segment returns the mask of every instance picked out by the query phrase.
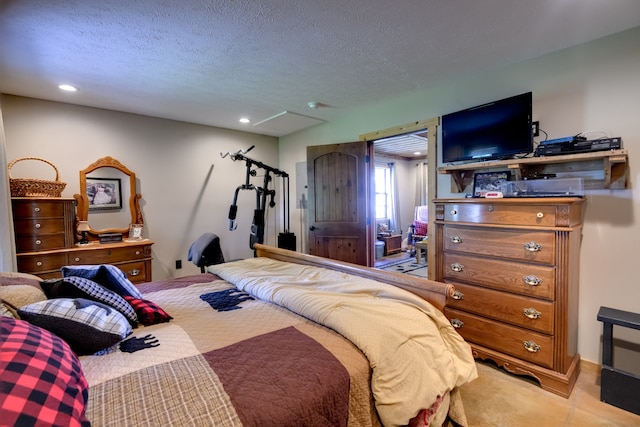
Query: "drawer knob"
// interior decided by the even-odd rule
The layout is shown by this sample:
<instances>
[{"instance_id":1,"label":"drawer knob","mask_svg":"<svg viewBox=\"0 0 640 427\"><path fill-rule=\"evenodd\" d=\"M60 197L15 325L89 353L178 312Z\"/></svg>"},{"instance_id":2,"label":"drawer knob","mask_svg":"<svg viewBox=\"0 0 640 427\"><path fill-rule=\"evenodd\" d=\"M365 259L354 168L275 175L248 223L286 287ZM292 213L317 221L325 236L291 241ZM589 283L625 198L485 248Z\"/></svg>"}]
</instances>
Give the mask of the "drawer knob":
<instances>
[{"instance_id":1,"label":"drawer knob","mask_svg":"<svg viewBox=\"0 0 640 427\"><path fill-rule=\"evenodd\" d=\"M536 353L540 351L542 347L533 341L523 341L523 345L526 350L532 353Z\"/></svg>"},{"instance_id":2,"label":"drawer knob","mask_svg":"<svg viewBox=\"0 0 640 427\"><path fill-rule=\"evenodd\" d=\"M464 266L461 264L456 262L456 263L451 264L451 267L452 271L457 272L461 272L464 270Z\"/></svg>"},{"instance_id":3,"label":"drawer knob","mask_svg":"<svg viewBox=\"0 0 640 427\"><path fill-rule=\"evenodd\" d=\"M536 217L540 219L544 217L544 213L542 212L538 212L536 215Z\"/></svg>"},{"instance_id":4,"label":"drawer knob","mask_svg":"<svg viewBox=\"0 0 640 427\"><path fill-rule=\"evenodd\" d=\"M456 211L458 210L452 209L450 212L451 215L457 215L458 212Z\"/></svg>"},{"instance_id":5,"label":"drawer knob","mask_svg":"<svg viewBox=\"0 0 640 427\"><path fill-rule=\"evenodd\" d=\"M41 228L41 224L40 223L36 223L35 226L36 229L40 229Z\"/></svg>"},{"instance_id":6,"label":"drawer knob","mask_svg":"<svg viewBox=\"0 0 640 427\"><path fill-rule=\"evenodd\" d=\"M537 277L534 275L523 276L523 280L526 285L533 286L537 286L541 284L542 283L542 279Z\"/></svg>"},{"instance_id":7,"label":"drawer knob","mask_svg":"<svg viewBox=\"0 0 640 427\"><path fill-rule=\"evenodd\" d=\"M455 300L462 300L464 299L464 295L461 291L457 290L456 290L453 295L452 298Z\"/></svg>"},{"instance_id":8,"label":"drawer knob","mask_svg":"<svg viewBox=\"0 0 640 427\"><path fill-rule=\"evenodd\" d=\"M140 270L138 269L134 269L128 272L130 273L127 273L131 276L136 276L140 274Z\"/></svg>"},{"instance_id":9,"label":"drawer knob","mask_svg":"<svg viewBox=\"0 0 640 427\"><path fill-rule=\"evenodd\" d=\"M74 260L75 262L79 262L80 260L80 258L79 257L75 257Z\"/></svg>"},{"instance_id":10,"label":"drawer knob","mask_svg":"<svg viewBox=\"0 0 640 427\"><path fill-rule=\"evenodd\" d=\"M37 245L41 245L42 243L42 241L40 240L36 240L35 243Z\"/></svg>"},{"instance_id":11,"label":"drawer knob","mask_svg":"<svg viewBox=\"0 0 640 427\"><path fill-rule=\"evenodd\" d=\"M463 241L462 237L455 235L450 238L451 242L455 244L459 244L463 242Z\"/></svg>"},{"instance_id":12,"label":"drawer knob","mask_svg":"<svg viewBox=\"0 0 640 427\"><path fill-rule=\"evenodd\" d=\"M40 267L42 266L42 262L41 261L37 261L36 264L36 266Z\"/></svg>"},{"instance_id":13,"label":"drawer knob","mask_svg":"<svg viewBox=\"0 0 640 427\"><path fill-rule=\"evenodd\" d=\"M542 247L542 245L535 242L536 241L530 241L532 242L525 243L524 246L525 250L529 251L530 252L536 252L541 251Z\"/></svg>"},{"instance_id":14,"label":"drawer knob","mask_svg":"<svg viewBox=\"0 0 640 427\"><path fill-rule=\"evenodd\" d=\"M540 318L542 313L533 308L527 308L523 310L523 313L527 318L532 319L538 319Z\"/></svg>"},{"instance_id":15,"label":"drawer knob","mask_svg":"<svg viewBox=\"0 0 640 427\"><path fill-rule=\"evenodd\" d=\"M463 327L464 326L464 322L459 319L455 318L453 319L451 319L450 323L455 329L459 329Z\"/></svg>"},{"instance_id":16,"label":"drawer knob","mask_svg":"<svg viewBox=\"0 0 640 427\"><path fill-rule=\"evenodd\" d=\"M134 253L138 256L140 255L140 251L138 250Z\"/></svg>"},{"instance_id":17,"label":"drawer knob","mask_svg":"<svg viewBox=\"0 0 640 427\"><path fill-rule=\"evenodd\" d=\"M33 210L36 212L40 212L41 210L41 208L39 207L37 207Z\"/></svg>"}]
</instances>

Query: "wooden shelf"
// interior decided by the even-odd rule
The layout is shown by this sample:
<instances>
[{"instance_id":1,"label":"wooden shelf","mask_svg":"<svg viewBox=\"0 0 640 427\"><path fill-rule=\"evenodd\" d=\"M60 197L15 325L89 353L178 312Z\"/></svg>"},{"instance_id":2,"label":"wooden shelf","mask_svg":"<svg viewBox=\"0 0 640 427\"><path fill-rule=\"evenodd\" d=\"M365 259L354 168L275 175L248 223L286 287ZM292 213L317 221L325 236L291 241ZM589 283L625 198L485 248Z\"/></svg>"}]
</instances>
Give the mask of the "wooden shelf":
<instances>
[{"instance_id":1,"label":"wooden shelf","mask_svg":"<svg viewBox=\"0 0 640 427\"><path fill-rule=\"evenodd\" d=\"M585 190L604 189L627 189L629 171L628 166L628 152L624 149L576 154L527 158L462 164L460 165L438 167L438 173L452 175L452 192L463 192L466 187L472 183L475 171L493 169L509 169L516 180L520 180L526 177L545 174L555 174L559 177L583 177Z\"/></svg>"}]
</instances>

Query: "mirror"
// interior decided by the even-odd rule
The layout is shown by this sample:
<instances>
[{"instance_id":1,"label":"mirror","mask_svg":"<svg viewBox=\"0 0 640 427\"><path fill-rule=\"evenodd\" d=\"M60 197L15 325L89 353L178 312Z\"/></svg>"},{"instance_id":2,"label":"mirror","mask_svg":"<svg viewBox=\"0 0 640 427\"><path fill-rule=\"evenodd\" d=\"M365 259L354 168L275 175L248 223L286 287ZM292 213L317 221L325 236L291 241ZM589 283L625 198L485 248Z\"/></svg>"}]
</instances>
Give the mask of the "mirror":
<instances>
[{"instance_id":1,"label":"mirror","mask_svg":"<svg viewBox=\"0 0 640 427\"><path fill-rule=\"evenodd\" d=\"M77 202L77 215L78 221L89 221L88 240L96 240L99 234L110 233L121 233L124 238L128 238L130 224L143 224L143 220L139 205L140 194L136 193L136 182L135 173L114 158L108 156L102 158L80 171L80 194L73 195Z\"/></svg>"}]
</instances>

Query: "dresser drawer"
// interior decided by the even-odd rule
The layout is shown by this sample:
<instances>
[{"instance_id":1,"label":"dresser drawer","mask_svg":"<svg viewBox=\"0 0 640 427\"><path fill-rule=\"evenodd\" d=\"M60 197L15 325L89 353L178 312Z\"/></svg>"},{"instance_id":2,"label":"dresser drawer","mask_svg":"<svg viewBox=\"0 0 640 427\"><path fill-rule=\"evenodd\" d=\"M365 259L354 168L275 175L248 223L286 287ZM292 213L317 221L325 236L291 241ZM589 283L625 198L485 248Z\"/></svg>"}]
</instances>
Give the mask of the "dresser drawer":
<instances>
[{"instance_id":1,"label":"dresser drawer","mask_svg":"<svg viewBox=\"0 0 640 427\"><path fill-rule=\"evenodd\" d=\"M17 255L17 261L18 271L25 272L29 272L38 275L38 271L59 270L62 266L67 265L67 253L56 253L54 254L32 255Z\"/></svg>"},{"instance_id":2,"label":"dresser drawer","mask_svg":"<svg viewBox=\"0 0 640 427\"><path fill-rule=\"evenodd\" d=\"M463 323L456 329L464 339L470 342L505 353L523 360L548 368L553 368L554 345L552 337L514 326L505 324L450 308L446 306L445 314L453 323L457 323L454 319ZM525 348L525 343L531 350Z\"/></svg>"},{"instance_id":3,"label":"dresser drawer","mask_svg":"<svg viewBox=\"0 0 640 427\"><path fill-rule=\"evenodd\" d=\"M133 283L140 283L145 282L151 280L146 276L150 273L148 270L147 265L147 261L138 261L134 262L131 262L120 264L115 265L125 273L128 279Z\"/></svg>"},{"instance_id":4,"label":"dresser drawer","mask_svg":"<svg viewBox=\"0 0 640 427\"><path fill-rule=\"evenodd\" d=\"M448 299L447 306L478 314L487 317L547 334L554 334L554 303L546 301L464 284L454 283L456 293L453 298Z\"/></svg>"},{"instance_id":5,"label":"dresser drawer","mask_svg":"<svg viewBox=\"0 0 640 427\"><path fill-rule=\"evenodd\" d=\"M552 300L555 298L555 267L500 260L446 252L443 255L443 276L444 280L468 283L519 294Z\"/></svg>"},{"instance_id":6,"label":"dresser drawer","mask_svg":"<svg viewBox=\"0 0 640 427\"><path fill-rule=\"evenodd\" d=\"M69 265L110 264L118 262L135 260L145 258L145 246L136 246L128 247L123 247L105 248L74 252L69 254Z\"/></svg>"},{"instance_id":7,"label":"dresser drawer","mask_svg":"<svg viewBox=\"0 0 640 427\"><path fill-rule=\"evenodd\" d=\"M43 218L38 219L20 219L14 220L14 226L16 235L37 235L41 234L64 233L64 223L59 220L61 219Z\"/></svg>"},{"instance_id":8,"label":"dresser drawer","mask_svg":"<svg viewBox=\"0 0 640 427\"><path fill-rule=\"evenodd\" d=\"M444 206L444 218L436 218L452 222L463 222L487 224L552 227L556 226L556 207L552 205L546 205L536 206L534 210L532 206L514 205L497 203L493 204L481 203L483 204L463 203L446 203Z\"/></svg>"},{"instance_id":9,"label":"dresser drawer","mask_svg":"<svg viewBox=\"0 0 640 427\"><path fill-rule=\"evenodd\" d=\"M555 263L555 233L551 231L535 231L508 229L492 229L445 225L443 243L445 251L454 251L519 260L528 262L552 265Z\"/></svg>"},{"instance_id":10,"label":"dresser drawer","mask_svg":"<svg viewBox=\"0 0 640 427\"><path fill-rule=\"evenodd\" d=\"M35 199L31 200L27 199L13 199L13 210L14 218L46 218L55 217L62 218L65 213L65 203L61 203L60 201L56 200L47 201L42 199Z\"/></svg>"},{"instance_id":11,"label":"dresser drawer","mask_svg":"<svg viewBox=\"0 0 640 427\"><path fill-rule=\"evenodd\" d=\"M22 235L16 236L16 250L18 253L25 252L33 252L57 249L61 249L66 247L66 238L64 233L59 234L39 235Z\"/></svg>"}]
</instances>

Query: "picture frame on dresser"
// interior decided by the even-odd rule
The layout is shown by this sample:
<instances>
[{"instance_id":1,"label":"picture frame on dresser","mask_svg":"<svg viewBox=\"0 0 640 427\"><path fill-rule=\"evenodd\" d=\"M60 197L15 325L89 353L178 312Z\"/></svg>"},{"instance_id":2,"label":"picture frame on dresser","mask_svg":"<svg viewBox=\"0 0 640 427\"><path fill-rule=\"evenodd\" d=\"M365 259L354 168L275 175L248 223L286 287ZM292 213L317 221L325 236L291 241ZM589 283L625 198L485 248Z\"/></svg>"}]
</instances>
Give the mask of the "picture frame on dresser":
<instances>
[{"instance_id":1,"label":"picture frame on dresser","mask_svg":"<svg viewBox=\"0 0 640 427\"><path fill-rule=\"evenodd\" d=\"M144 225L142 224L131 224L130 226L128 238L127 240L132 241L138 241L143 240L143 235Z\"/></svg>"},{"instance_id":2,"label":"picture frame on dresser","mask_svg":"<svg viewBox=\"0 0 640 427\"><path fill-rule=\"evenodd\" d=\"M479 172L474 175L473 197L480 198L485 197L487 192L503 191L503 187L507 181L511 179L511 171L498 171L496 172Z\"/></svg>"},{"instance_id":3,"label":"picture frame on dresser","mask_svg":"<svg viewBox=\"0 0 640 427\"><path fill-rule=\"evenodd\" d=\"M122 209L122 201L121 180L118 178L108 178L86 177L86 192L90 211L99 210L113 210Z\"/></svg>"}]
</instances>

